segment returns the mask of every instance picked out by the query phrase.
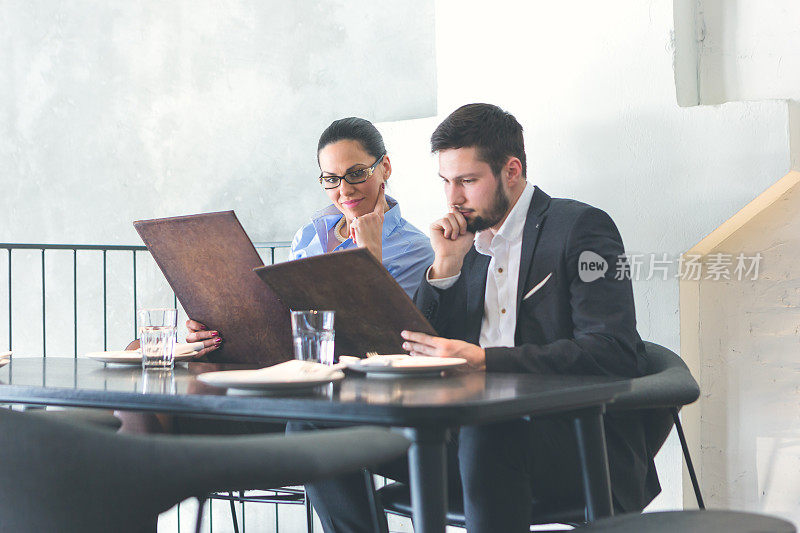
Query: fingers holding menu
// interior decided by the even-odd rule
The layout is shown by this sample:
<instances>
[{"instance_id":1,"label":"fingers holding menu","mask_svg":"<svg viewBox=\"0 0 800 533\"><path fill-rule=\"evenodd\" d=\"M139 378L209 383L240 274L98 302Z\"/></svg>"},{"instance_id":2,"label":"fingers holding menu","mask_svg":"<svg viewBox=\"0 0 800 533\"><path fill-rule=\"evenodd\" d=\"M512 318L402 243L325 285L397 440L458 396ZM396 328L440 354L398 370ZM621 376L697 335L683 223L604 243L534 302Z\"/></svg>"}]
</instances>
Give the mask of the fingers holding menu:
<instances>
[{"instance_id":1,"label":"fingers holding menu","mask_svg":"<svg viewBox=\"0 0 800 533\"><path fill-rule=\"evenodd\" d=\"M186 337L186 342L190 343L199 342L203 342L204 347L197 355L198 359L208 353L217 349L222 345L223 340L218 331L210 330L203 324L190 319L186 321L186 326L190 333Z\"/></svg>"}]
</instances>

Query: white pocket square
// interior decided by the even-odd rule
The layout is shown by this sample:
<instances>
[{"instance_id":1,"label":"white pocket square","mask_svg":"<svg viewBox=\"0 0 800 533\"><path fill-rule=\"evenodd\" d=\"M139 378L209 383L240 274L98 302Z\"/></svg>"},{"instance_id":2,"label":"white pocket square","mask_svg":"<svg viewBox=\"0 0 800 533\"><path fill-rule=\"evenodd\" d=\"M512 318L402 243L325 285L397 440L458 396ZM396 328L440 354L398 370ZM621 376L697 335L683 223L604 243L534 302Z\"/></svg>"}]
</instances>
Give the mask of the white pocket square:
<instances>
[{"instance_id":1,"label":"white pocket square","mask_svg":"<svg viewBox=\"0 0 800 533\"><path fill-rule=\"evenodd\" d=\"M551 277L552 275L552 271L551 273L547 275L544 279L531 289L523 298L523 300L525 300L532 296L535 293L542 288Z\"/></svg>"}]
</instances>

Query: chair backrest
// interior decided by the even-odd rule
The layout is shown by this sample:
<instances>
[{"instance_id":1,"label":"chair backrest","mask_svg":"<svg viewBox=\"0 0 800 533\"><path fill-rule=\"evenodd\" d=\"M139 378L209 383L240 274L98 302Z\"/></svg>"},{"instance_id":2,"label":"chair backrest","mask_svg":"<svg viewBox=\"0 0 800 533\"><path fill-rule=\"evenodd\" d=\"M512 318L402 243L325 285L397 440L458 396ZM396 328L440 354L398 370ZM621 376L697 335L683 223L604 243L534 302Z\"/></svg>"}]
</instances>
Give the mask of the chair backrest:
<instances>
[{"instance_id":1,"label":"chair backrest","mask_svg":"<svg viewBox=\"0 0 800 533\"><path fill-rule=\"evenodd\" d=\"M633 379L631 391L618 396L613 403L609 406L609 410L618 410L652 408L664 407L669 408L678 408L693 402L699 397L699 387L683 360L675 353L660 345L645 341L647 364L647 374L641 377Z\"/></svg>"},{"instance_id":2,"label":"chair backrest","mask_svg":"<svg viewBox=\"0 0 800 533\"><path fill-rule=\"evenodd\" d=\"M668 436L673 426L673 410L677 411L684 405L694 402L699 396L699 387L685 363L676 353L660 345L645 341L646 354L648 363L646 375L632 380L632 390L620 395L608 407L608 412L615 412L635 410L647 410L642 415L645 426L645 437L652 456L658 452Z\"/></svg>"},{"instance_id":3,"label":"chair backrest","mask_svg":"<svg viewBox=\"0 0 800 533\"><path fill-rule=\"evenodd\" d=\"M122 435L100 428L0 409L0 531L121 532L156 531L157 515L184 499L221 490L246 490L298 484L376 465L395 458L407 451L409 442L401 436L385 430L363 428L310 432L306 435L210 436ZM337 461L330 461L328 451L337 450Z\"/></svg>"},{"instance_id":4,"label":"chair backrest","mask_svg":"<svg viewBox=\"0 0 800 533\"><path fill-rule=\"evenodd\" d=\"M130 463L126 446L118 447L114 433L103 429L91 430L63 421L0 409L0 531L155 531L158 514L165 509L158 505L159 496L141 499L134 489L141 483L140 477L148 468L125 470L124 466L136 467ZM142 455L141 462L146 463L148 458Z\"/></svg>"}]
</instances>

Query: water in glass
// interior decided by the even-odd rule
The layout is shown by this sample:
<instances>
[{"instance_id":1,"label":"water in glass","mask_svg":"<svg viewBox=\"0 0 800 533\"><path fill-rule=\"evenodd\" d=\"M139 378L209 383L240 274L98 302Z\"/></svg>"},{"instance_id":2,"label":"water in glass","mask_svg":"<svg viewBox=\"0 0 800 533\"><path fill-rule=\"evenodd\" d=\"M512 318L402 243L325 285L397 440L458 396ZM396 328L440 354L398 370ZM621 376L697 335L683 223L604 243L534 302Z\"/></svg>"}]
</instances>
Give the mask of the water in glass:
<instances>
[{"instance_id":1,"label":"water in glass","mask_svg":"<svg viewBox=\"0 0 800 533\"><path fill-rule=\"evenodd\" d=\"M305 311L291 311L291 317L295 358L299 360L309 361L332 365L334 361L334 311L307 310Z\"/></svg>"},{"instance_id":2,"label":"water in glass","mask_svg":"<svg viewBox=\"0 0 800 533\"><path fill-rule=\"evenodd\" d=\"M174 349L176 334L176 327L172 326L143 326L139 328L139 334L144 368L172 368L174 364Z\"/></svg>"},{"instance_id":3,"label":"water in glass","mask_svg":"<svg viewBox=\"0 0 800 533\"><path fill-rule=\"evenodd\" d=\"M300 331L294 333L294 351L296 359L317 362L330 365L333 364L334 354L334 339L335 333L332 331Z\"/></svg>"}]
</instances>

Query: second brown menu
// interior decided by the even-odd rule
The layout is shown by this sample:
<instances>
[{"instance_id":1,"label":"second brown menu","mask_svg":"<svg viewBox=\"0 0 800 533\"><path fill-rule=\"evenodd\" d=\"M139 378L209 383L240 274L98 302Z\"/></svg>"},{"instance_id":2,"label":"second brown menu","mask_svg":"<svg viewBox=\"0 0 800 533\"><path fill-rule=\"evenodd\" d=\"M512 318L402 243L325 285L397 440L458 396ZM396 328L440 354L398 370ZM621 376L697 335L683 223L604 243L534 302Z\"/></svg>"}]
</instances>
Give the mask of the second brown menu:
<instances>
[{"instance_id":1,"label":"second brown menu","mask_svg":"<svg viewBox=\"0 0 800 533\"><path fill-rule=\"evenodd\" d=\"M385 354L403 353L401 331L408 330L436 335L435 330L388 271L367 249L360 248L325 254L268 266L259 267L254 270L290 309L301 310L314 309L335 311L335 355L349 355L362 357L369 351Z\"/></svg>"}]
</instances>

